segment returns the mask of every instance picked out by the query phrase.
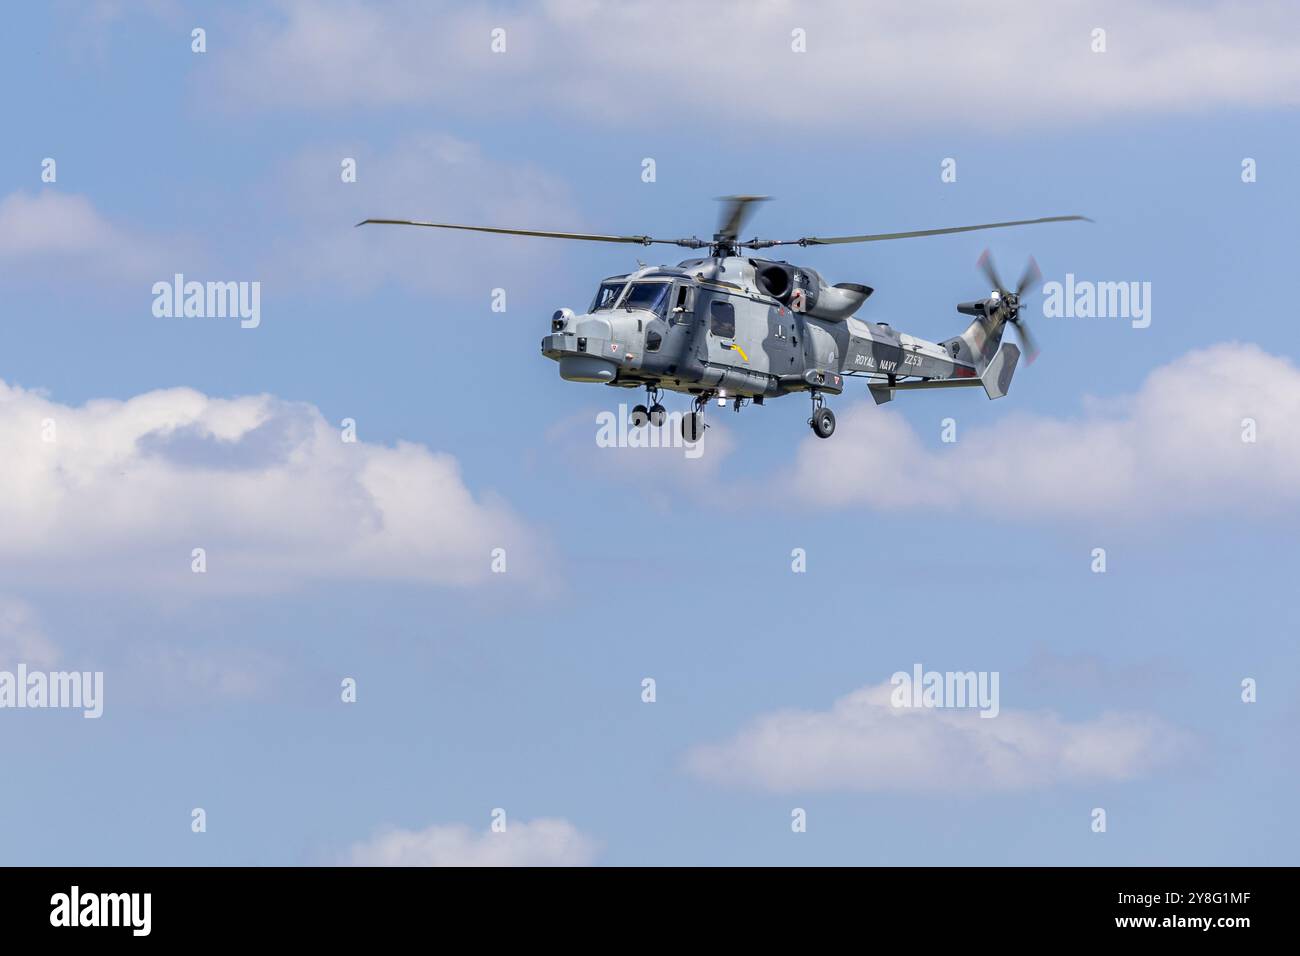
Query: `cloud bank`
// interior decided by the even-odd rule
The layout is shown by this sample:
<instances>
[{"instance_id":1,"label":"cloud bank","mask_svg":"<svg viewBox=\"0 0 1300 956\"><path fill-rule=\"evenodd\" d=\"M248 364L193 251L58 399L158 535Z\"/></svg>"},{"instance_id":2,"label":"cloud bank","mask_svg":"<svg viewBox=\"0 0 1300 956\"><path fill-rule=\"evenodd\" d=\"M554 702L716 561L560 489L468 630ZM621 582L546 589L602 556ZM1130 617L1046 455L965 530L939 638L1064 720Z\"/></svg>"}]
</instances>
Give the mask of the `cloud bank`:
<instances>
[{"instance_id":1,"label":"cloud bank","mask_svg":"<svg viewBox=\"0 0 1300 956\"><path fill-rule=\"evenodd\" d=\"M221 399L183 387L154 391L123 401L99 399L78 407L59 404L38 393L0 382L0 447L6 448L6 466L0 472L0 566L10 574L68 585L102 582L141 588L168 583L213 589L276 589L316 578L379 578L458 586L473 585L487 579L493 548L506 549L508 573L529 580L539 542L505 503L469 491L454 456L402 441L393 447L350 441L313 406L264 395ZM193 573L195 548L205 549L206 573Z\"/></svg>"},{"instance_id":2,"label":"cloud bank","mask_svg":"<svg viewBox=\"0 0 1300 956\"><path fill-rule=\"evenodd\" d=\"M527 161L490 157L475 143L442 133L410 134L385 149L357 142L310 148L293 157L281 170L267 208L275 210L266 227L273 232L285 217L301 226L301 233L277 251L272 261L304 280L346 283L355 290L367 290L386 282L399 282L442 299L472 290L486 314L493 287L515 287L536 282L556 265L564 245L534 238L493 236L384 225L352 226L365 218L395 218L534 228L583 228L566 184ZM346 157L356 161L356 181L344 184L341 164Z\"/></svg>"},{"instance_id":3,"label":"cloud bank","mask_svg":"<svg viewBox=\"0 0 1300 956\"><path fill-rule=\"evenodd\" d=\"M1096 404L1083 417L1073 420L1014 413L987 428L959 429L957 443L929 448L895 408L861 404L846 411L832 441L804 440L789 479L794 493L810 503L831 507L862 505L874 508L1088 518L1118 515L1149 517L1218 513L1229 500L1235 510L1268 514L1297 512L1300 504L1300 372L1290 360L1248 344L1226 343L1190 353L1152 372L1135 395ZM1255 442L1244 441L1246 418L1255 422Z\"/></svg>"},{"instance_id":4,"label":"cloud bank","mask_svg":"<svg viewBox=\"0 0 1300 956\"><path fill-rule=\"evenodd\" d=\"M1068 0L1050 5L1002 0L976 5L924 0L906 4L836 0L814 5L799 2L723 3L702 18L697 4L682 0L639 2L556 0L534 7L460 5L413 0L377 7L352 0L287 0L228 29L239 45L222 58L219 86L238 108L289 107L318 108L453 105L472 87L504 114L542 108L560 116L593 115L620 124L654 115L674 117L706 91L733 87L738 79L762 77L761 90L751 91L752 109L713 110L710 121L760 129L829 128L850 139L885 127L939 121L961 125L1071 123L1115 112L1126 114L1228 107L1290 107L1300 102L1300 26L1290 5L1279 0L1242 6L1223 0L1190 5L1161 0ZM663 37L653 56L628 56L647 37ZM1106 30L1106 52L1093 53L1093 30ZM492 30L504 29L505 52L492 50Z\"/></svg>"},{"instance_id":5,"label":"cloud bank","mask_svg":"<svg viewBox=\"0 0 1300 956\"><path fill-rule=\"evenodd\" d=\"M1194 747L1191 736L1156 717L1138 713L1108 713L1091 720L1070 722L1053 713L1003 710L996 718L984 719L974 710L891 707L892 685L887 682L853 691L825 711L781 710L755 718L729 741L695 747L685 758L688 771L713 783L772 791L947 792L1014 791L1059 785L1124 781L1177 762Z\"/></svg>"},{"instance_id":6,"label":"cloud bank","mask_svg":"<svg viewBox=\"0 0 1300 956\"><path fill-rule=\"evenodd\" d=\"M185 261L189 244L149 237L108 219L84 196L61 192L52 187L33 193L19 190L0 199L0 264L22 276L44 269L62 281L72 277L126 281L163 278L172 274L172 266Z\"/></svg>"},{"instance_id":7,"label":"cloud bank","mask_svg":"<svg viewBox=\"0 0 1300 956\"><path fill-rule=\"evenodd\" d=\"M369 866L491 867L496 866L587 866L594 862L599 844L565 820L542 818L527 822L509 822L505 832L475 832L465 825L434 825L419 831L392 829L381 832L370 840L353 845L344 858L348 865Z\"/></svg>"}]
</instances>

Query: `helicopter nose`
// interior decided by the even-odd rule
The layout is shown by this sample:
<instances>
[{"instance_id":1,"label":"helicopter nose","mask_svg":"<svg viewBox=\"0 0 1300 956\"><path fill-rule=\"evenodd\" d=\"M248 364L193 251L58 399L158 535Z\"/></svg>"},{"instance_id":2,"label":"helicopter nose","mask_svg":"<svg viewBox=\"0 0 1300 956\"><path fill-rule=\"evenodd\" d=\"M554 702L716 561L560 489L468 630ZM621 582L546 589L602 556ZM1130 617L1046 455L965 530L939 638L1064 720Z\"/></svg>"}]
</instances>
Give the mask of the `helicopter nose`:
<instances>
[{"instance_id":1,"label":"helicopter nose","mask_svg":"<svg viewBox=\"0 0 1300 956\"><path fill-rule=\"evenodd\" d=\"M607 319L588 315L580 318L574 325L576 333L590 340L598 340L613 341L613 324Z\"/></svg>"},{"instance_id":2,"label":"helicopter nose","mask_svg":"<svg viewBox=\"0 0 1300 956\"><path fill-rule=\"evenodd\" d=\"M561 378L569 381L595 383L609 383L617 377L624 346L616 340L614 328L608 318L584 315L567 320L563 329L556 330L542 340L542 350L544 354L558 361Z\"/></svg>"}]
</instances>

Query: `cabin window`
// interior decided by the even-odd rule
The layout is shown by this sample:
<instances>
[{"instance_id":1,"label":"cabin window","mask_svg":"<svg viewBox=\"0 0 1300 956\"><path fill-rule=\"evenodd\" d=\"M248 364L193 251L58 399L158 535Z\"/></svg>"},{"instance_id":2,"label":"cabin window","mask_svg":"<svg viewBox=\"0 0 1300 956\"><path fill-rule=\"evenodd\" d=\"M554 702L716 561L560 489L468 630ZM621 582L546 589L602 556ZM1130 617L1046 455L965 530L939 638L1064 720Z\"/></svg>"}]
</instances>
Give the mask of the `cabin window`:
<instances>
[{"instance_id":1,"label":"cabin window","mask_svg":"<svg viewBox=\"0 0 1300 956\"><path fill-rule=\"evenodd\" d=\"M688 324L691 320L691 315L694 304L694 286L682 284L677 286L673 300L673 308L669 317L669 325Z\"/></svg>"},{"instance_id":2,"label":"cabin window","mask_svg":"<svg viewBox=\"0 0 1300 956\"><path fill-rule=\"evenodd\" d=\"M710 331L716 336L723 338L735 338L735 313L734 306L729 302L714 299L710 304Z\"/></svg>"}]
</instances>

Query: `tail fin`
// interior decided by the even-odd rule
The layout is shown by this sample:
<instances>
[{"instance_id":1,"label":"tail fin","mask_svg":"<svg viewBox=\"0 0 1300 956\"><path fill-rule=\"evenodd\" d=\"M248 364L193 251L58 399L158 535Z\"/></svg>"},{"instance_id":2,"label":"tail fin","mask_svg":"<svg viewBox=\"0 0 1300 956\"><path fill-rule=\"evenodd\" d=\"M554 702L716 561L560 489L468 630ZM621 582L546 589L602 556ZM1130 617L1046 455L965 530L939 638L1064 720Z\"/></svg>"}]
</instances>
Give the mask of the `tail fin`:
<instances>
[{"instance_id":1,"label":"tail fin","mask_svg":"<svg viewBox=\"0 0 1300 956\"><path fill-rule=\"evenodd\" d=\"M940 343L954 359L973 366L981 376L998 353L1006 323L1000 315L988 316L985 311L983 302L959 304L958 311L976 316L964 332L958 336Z\"/></svg>"},{"instance_id":2,"label":"tail fin","mask_svg":"<svg viewBox=\"0 0 1300 956\"><path fill-rule=\"evenodd\" d=\"M940 344L953 358L973 368L990 399L1000 398L1006 395L1014 372L1021 355L1021 349L1014 344L1001 342L1009 321L1019 323L1019 292L1009 293L995 290L988 299L958 304L958 312L974 316L974 319L962 334ZM1017 323L1017 330L1023 342L1030 347L1030 361L1033 357L1032 343L1024 326Z\"/></svg>"},{"instance_id":3,"label":"tail fin","mask_svg":"<svg viewBox=\"0 0 1300 956\"><path fill-rule=\"evenodd\" d=\"M977 316L962 334L938 344L952 357L959 374L950 377L898 382L891 376L888 384L876 382L868 387L877 405L892 401L895 391L982 385L991 400L1007 395L1012 377L1022 352L1015 344L1002 342L1007 320L1000 309L989 316L986 302L959 304L959 311Z\"/></svg>"}]
</instances>

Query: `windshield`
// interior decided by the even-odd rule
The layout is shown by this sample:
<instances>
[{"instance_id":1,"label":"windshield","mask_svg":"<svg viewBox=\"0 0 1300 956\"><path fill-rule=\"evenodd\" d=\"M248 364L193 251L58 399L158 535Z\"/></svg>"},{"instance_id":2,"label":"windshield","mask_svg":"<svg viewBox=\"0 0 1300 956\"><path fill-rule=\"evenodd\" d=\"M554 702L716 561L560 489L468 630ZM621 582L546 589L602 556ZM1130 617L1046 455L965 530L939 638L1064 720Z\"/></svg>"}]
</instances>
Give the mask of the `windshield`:
<instances>
[{"instance_id":1,"label":"windshield","mask_svg":"<svg viewBox=\"0 0 1300 956\"><path fill-rule=\"evenodd\" d=\"M666 315L671 285L667 282L636 282L631 285L622 303L622 307L627 310L645 310L654 312L662 317Z\"/></svg>"},{"instance_id":2,"label":"windshield","mask_svg":"<svg viewBox=\"0 0 1300 956\"><path fill-rule=\"evenodd\" d=\"M602 282L588 312L594 312L611 309L619 294L624 287L624 282L620 281Z\"/></svg>"}]
</instances>

